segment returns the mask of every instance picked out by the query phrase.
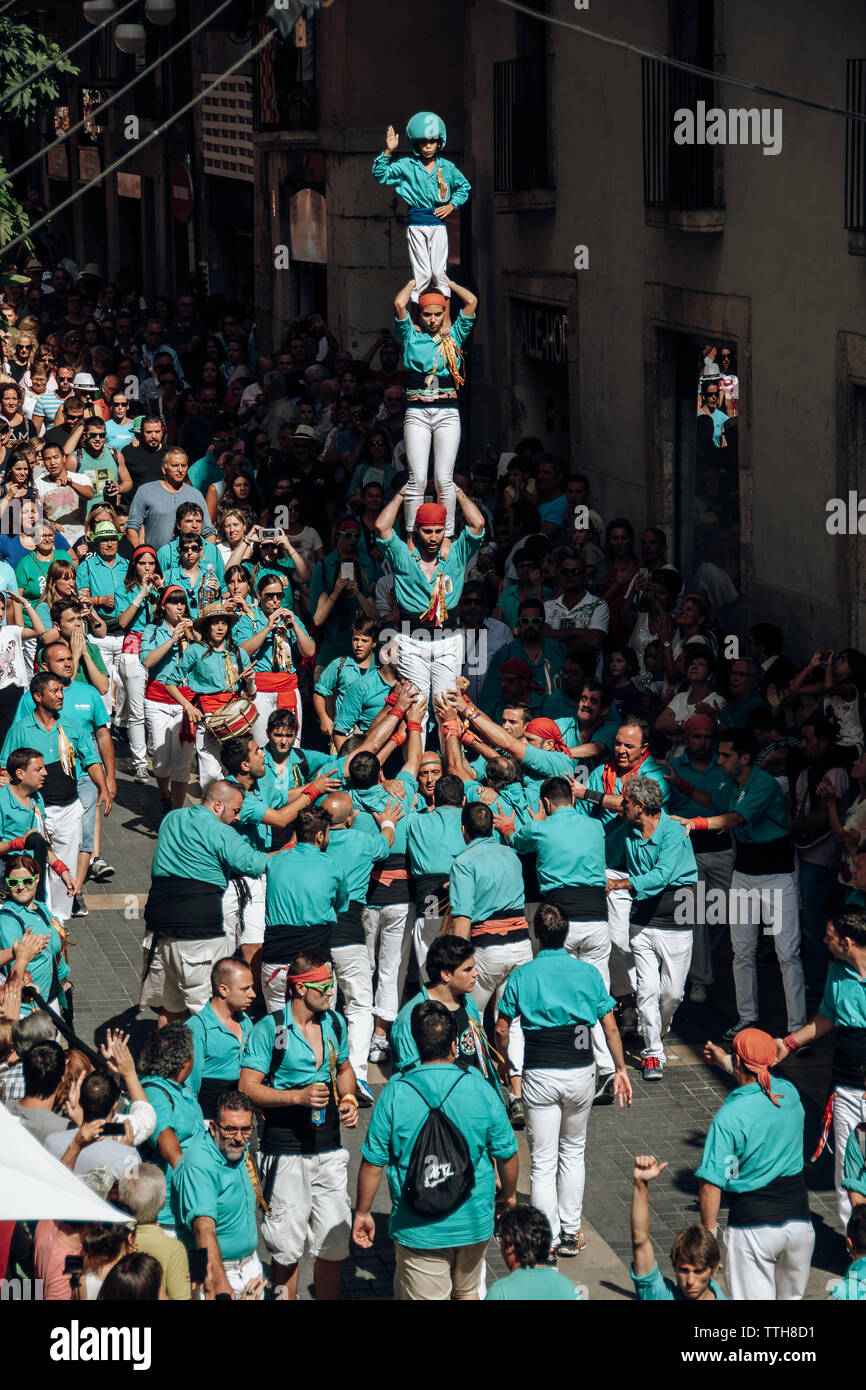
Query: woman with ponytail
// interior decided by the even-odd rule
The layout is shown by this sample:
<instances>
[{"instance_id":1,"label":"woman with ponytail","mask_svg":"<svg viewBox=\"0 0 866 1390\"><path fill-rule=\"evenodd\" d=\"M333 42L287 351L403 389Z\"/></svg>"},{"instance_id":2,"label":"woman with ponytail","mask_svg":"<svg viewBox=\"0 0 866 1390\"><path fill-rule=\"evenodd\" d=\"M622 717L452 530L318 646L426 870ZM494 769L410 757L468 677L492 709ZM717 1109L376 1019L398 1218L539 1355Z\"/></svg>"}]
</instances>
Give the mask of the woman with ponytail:
<instances>
[{"instance_id":1,"label":"woman with ponytail","mask_svg":"<svg viewBox=\"0 0 866 1390\"><path fill-rule=\"evenodd\" d=\"M157 573L157 557L154 547L143 545L136 548L127 566L123 589L128 602L117 615L117 623L122 635L121 651L117 668L118 697L117 704L119 713L121 703L125 704L128 735L134 767L133 774L137 782L148 782L144 703L145 697L146 672L141 660L142 637L145 629L153 624L156 604L156 593L162 577Z\"/></svg>"}]
</instances>

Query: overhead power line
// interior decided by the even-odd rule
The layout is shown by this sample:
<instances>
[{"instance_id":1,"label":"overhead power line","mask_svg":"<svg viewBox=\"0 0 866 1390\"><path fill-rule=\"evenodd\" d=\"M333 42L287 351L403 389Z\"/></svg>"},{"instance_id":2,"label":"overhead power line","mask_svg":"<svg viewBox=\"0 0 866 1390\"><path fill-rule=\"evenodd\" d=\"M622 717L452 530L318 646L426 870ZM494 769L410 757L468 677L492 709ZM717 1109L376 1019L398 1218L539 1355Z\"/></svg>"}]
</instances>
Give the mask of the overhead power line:
<instances>
[{"instance_id":1,"label":"overhead power line","mask_svg":"<svg viewBox=\"0 0 866 1390\"><path fill-rule=\"evenodd\" d=\"M59 53L49 62L36 69L25 79L16 86L0 95L0 104L4 104L10 100L36 79L56 66L58 62L68 57L79 48L89 41L108 25L114 22L137 4L139 0L127 0L120 10L111 14L68 48Z\"/></svg>"}]
</instances>

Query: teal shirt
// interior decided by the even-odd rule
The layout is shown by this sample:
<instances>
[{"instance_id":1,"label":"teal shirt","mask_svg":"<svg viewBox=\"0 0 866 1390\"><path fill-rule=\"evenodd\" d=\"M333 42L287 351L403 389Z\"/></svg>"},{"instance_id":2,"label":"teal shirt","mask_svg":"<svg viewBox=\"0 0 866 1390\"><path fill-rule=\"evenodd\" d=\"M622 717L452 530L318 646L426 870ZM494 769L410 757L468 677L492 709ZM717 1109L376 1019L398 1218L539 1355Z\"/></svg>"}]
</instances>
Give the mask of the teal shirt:
<instances>
[{"instance_id":1,"label":"teal shirt","mask_svg":"<svg viewBox=\"0 0 866 1390\"><path fill-rule=\"evenodd\" d=\"M493 1159L506 1160L517 1151L517 1142L506 1111L490 1085L474 1068L464 1072L448 1062L419 1065L409 1076L392 1076L375 1106L361 1154L371 1165L387 1167L392 1209L388 1232L395 1241L413 1248L434 1249L462 1246L488 1240L493 1234L495 1183ZM436 1219L419 1217L401 1198L414 1145L432 1105L439 1105L466 1138L475 1172L475 1186L467 1199L454 1210ZM416 1086L429 1103L416 1093Z\"/></svg>"},{"instance_id":2,"label":"teal shirt","mask_svg":"<svg viewBox=\"0 0 866 1390\"><path fill-rule=\"evenodd\" d=\"M761 1189L777 1178L802 1173L804 1160L803 1154L805 1114L796 1086L771 1073L772 1090L780 1102L777 1108L756 1082L738 1087L731 1092L711 1122L696 1176L728 1192L749 1192Z\"/></svg>"},{"instance_id":3,"label":"teal shirt","mask_svg":"<svg viewBox=\"0 0 866 1390\"><path fill-rule=\"evenodd\" d=\"M524 1029L529 1031L582 1023L591 1028L616 1006L616 1000L610 996L599 971L594 965L576 958L563 949L542 949L534 959L516 967L509 976L497 1009L500 1015L509 1019L519 1018Z\"/></svg>"},{"instance_id":4,"label":"teal shirt","mask_svg":"<svg viewBox=\"0 0 866 1390\"><path fill-rule=\"evenodd\" d=\"M477 702L482 709L500 722L504 704L499 679L500 668L507 659L521 659L530 666L533 679L539 689L530 691L530 702L534 714L540 713L548 686L562 670L564 663L564 645L548 638L542 638L542 651L537 661L529 658L522 641L518 638L498 649L490 663Z\"/></svg>"},{"instance_id":5,"label":"teal shirt","mask_svg":"<svg viewBox=\"0 0 866 1390\"><path fill-rule=\"evenodd\" d=\"M218 1017L209 1001L200 1012L187 1019L186 1024L193 1037L195 1050L193 1069L185 1084L193 1095L198 1096L202 1080L216 1078L238 1081L253 1026L246 1013L241 1013L238 1019L241 1027L242 1036L240 1040Z\"/></svg>"},{"instance_id":6,"label":"teal shirt","mask_svg":"<svg viewBox=\"0 0 866 1390\"><path fill-rule=\"evenodd\" d=\"M334 723L336 732L347 735L356 724L361 732L366 732L376 716L384 707L386 699L392 688L390 684L382 678L380 671L376 669L373 674L364 679L355 680L337 701Z\"/></svg>"},{"instance_id":7,"label":"teal shirt","mask_svg":"<svg viewBox=\"0 0 866 1390\"><path fill-rule=\"evenodd\" d=\"M556 691L542 702L541 715L554 718L568 747L578 746L582 743L600 743L607 749L606 753L591 759L581 759L577 760L580 765L590 767L602 762L612 753L617 732L621 725L620 716L613 705L601 724L591 732L584 731L579 724L575 704L563 696L561 691ZM550 714L550 708L558 708L560 712L554 715ZM567 713L564 705L571 706Z\"/></svg>"},{"instance_id":8,"label":"teal shirt","mask_svg":"<svg viewBox=\"0 0 866 1390\"><path fill-rule=\"evenodd\" d=\"M528 820L511 839L511 847L519 854L535 853L539 886L543 894L558 887L575 885L601 887L606 885L604 832L600 823L580 813L573 806L561 806L541 821Z\"/></svg>"},{"instance_id":9,"label":"teal shirt","mask_svg":"<svg viewBox=\"0 0 866 1390\"><path fill-rule=\"evenodd\" d=\"M325 697L334 696L337 704L355 682L370 679L374 681L379 679L374 655L366 668L361 668L353 656L348 656L336 658L327 665L315 686L315 692Z\"/></svg>"},{"instance_id":10,"label":"teal shirt","mask_svg":"<svg viewBox=\"0 0 866 1390\"><path fill-rule=\"evenodd\" d=\"M269 672L281 670L292 673L295 668L294 656L297 645L297 635L293 625L286 623L286 639L288 643L287 665L278 667L275 649L275 637L272 632L250 658L256 671ZM255 608L250 616L244 615L237 623L234 634L235 642L239 644L257 636L267 625L268 620L260 609ZM299 619L294 619L304 636L308 636L307 630Z\"/></svg>"},{"instance_id":11,"label":"teal shirt","mask_svg":"<svg viewBox=\"0 0 866 1390\"><path fill-rule=\"evenodd\" d=\"M113 608L101 604L95 605L96 612L111 626L116 623L118 616L130 605L131 597L125 586L128 567L128 562L117 555L111 564L96 553L91 553L80 563L76 572L76 586L79 592L86 589L94 596L106 597L112 595L114 599Z\"/></svg>"},{"instance_id":12,"label":"teal shirt","mask_svg":"<svg viewBox=\"0 0 866 1390\"><path fill-rule=\"evenodd\" d=\"M633 1267L629 1268L638 1301L686 1301L677 1283L669 1278L661 1275L657 1263L648 1275L640 1276L635 1274ZM717 1300L727 1301L722 1289L712 1277L708 1286Z\"/></svg>"},{"instance_id":13,"label":"teal shirt","mask_svg":"<svg viewBox=\"0 0 866 1390\"><path fill-rule=\"evenodd\" d=\"M486 1294L485 1301L578 1301L583 1298L580 1289L556 1270L543 1266L538 1266L531 1268L519 1268L495 1282Z\"/></svg>"},{"instance_id":14,"label":"teal shirt","mask_svg":"<svg viewBox=\"0 0 866 1390\"><path fill-rule=\"evenodd\" d=\"M513 630L517 620L519 604L527 597L536 598L535 592L529 593L521 597L519 591L519 585L515 583L504 587L499 597L498 604L502 622ZM553 588L542 584L542 601L555 597Z\"/></svg>"},{"instance_id":15,"label":"teal shirt","mask_svg":"<svg viewBox=\"0 0 866 1390\"><path fill-rule=\"evenodd\" d=\"M187 603L187 614L194 621L199 615L201 610L203 594L207 577L206 567L203 562L198 565L197 577L194 581L191 573L184 569L178 564L169 567L164 573L165 585L182 589L186 595Z\"/></svg>"},{"instance_id":16,"label":"teal shirt","mask_svg":"<svg viewBox=\"0 0 866 1390\"><path fill-rule=\"evenodd\" d=\"M829 1301L866 1301L866 1255L853 1262L839 1282L834 1286L829 1295Z\"/></svg>"},{"instance_id":17,"label":"teal shirt","mask_svg":"<svg viewBox=\"0 0 866 1390\"><path fill-rule=\"evenodd\" d=\"M392 1063L395 1072L405 1073L420 1061L417 1047L411 1029L412 1011L430 997L427 988L422 986L421 990L401 1009L391 1027L390 1044ZM456 1046L458 1055L476 1055L475 1034L471 1024L458 1038ZM481 1016L472 995L466 994L462 1001L469 1019L475 1023L480 1031L482 1025Z\"/></svg>"},{"instance_id":18,"label":"teal shirt","mask_svg":"<svg viewBox=\"0 0 866 1390\"><path fill-rule=\"evenodd\" d=\"M702 771L695 767L687 751L672 764L681 779L709 795L713 806L729 797L731 780L727 777L718 764L716 755L713 756L707 768ZM671 782L669 809L671 814L687 819L697 816L707 816L713 812L687 794L678 790Z\"/></svg>"},{"instance_id":19,"label":"teal shirt","mask_svg":"<svg viewBox=\"0 0 866 1390\"><path fill-rule=\"evenodd\" d=\"M206 1132L204 1118L198 1101L186 1085L164 1077L142 1076L141 1083L147 1098L156 1111L156 1126L152 1135L141 1147L142 1156L147 1161L155 1163L164 1173L167 1189L166 1201L157 1218L159 1224L174 1226L177 1221L177 1213L172 1200L176 1170L159 1154L158 1143L160 1134L166 1129L173 1130L184 1153L193 1147L203 1144Z\"/></svg>"},{"instance_id":20,"label":"teal shirt","mask_svg":"<svg viewBox=\"0 0 866 1390\"><path fill-rule=\"evenodd\" d=\"M33 829L45 834L45 806L40 792L31 793L29 808L25 806L15 797L8 784L0 789L0 841L5 842L29 834Z\"/></svg>"},{"instance_id":21,"label":"teal shirt","mask_svg":"<svg viewBox=\"0 0 866 1390\"><path fill-rule=\"evenodd\" d=\"M57 997L63 998L62 990L53 988L55 963L58 986L69 977L70 972L62 953L62 940L57 921L42 904L35 903L30 909L7 900L0 910L0 949L13 948L29 928L39 935L49 935L49 942L27 967L34 986L47 1004ZM36 1008L35 1003L22 1001L21 1015L25 1016ZM4 968L4 974L8 975L11 965Z\"/></svg>"},{"instance_id":22,"label":"teal shirt","mask_svg":"<svg viewBox=\"0 0 866 1390\"><path fill-rule=\"evenodd\" d=\"M239 681L230 688L226 673L226 659L229 654L226 650L215 651L201 643L191 643L177 662L177 673L180 680L198 694L217 694L232 689L236 695L239 690ZM238 675L251 664L247 652L237 647L239 661L231 654Z\"/></svg>"},{"instance_id":23,"label":"teal shirt","mask_svg":"<svg viewBox=\"0 0 866 1390\"><path fill-rule=\"evenodd\" d=\"M206 497L209 487L213 484L223 480L224 474L213 454L208 452L192 464L188 470L187 479L188 483Z\"/></svg>"},{"instance_id":24,"label":"teal shirt","mask_svg":"<svg viewBox=\"0 0 866 1390\"><path fill-rule=\"evenodd\" d=\"M410 552L405 542L393 530L388 540L380 539L379 546L389 565L393 576L397 602L401 610L420 617L429 607L435 585L440 574L444 575L444 600L448 614L453 614L462 594L468 561L481 547L484 537L484 528L477 536L465 528L452 544L445 560L439 555L436 568L431 579L427 579L420 567L420 557L417 549Z\"/></svg>"},{"instance_id":25,"label":"teal shirt","mask_svg":"<svg viewBox=\"0 0 866 1390\"><path fill-rule=\"evenodd\" d=\"M199 805L171 811L161 820L152 865L153 877L171 875L215 885L225 892L231 872L257 877L264 873L268 863L268 855L254 849L232 826L225 824L207 807Z\"/></svg>"},{"instance_id":26,"label":"teal shirt","mask_svg":"<svg viewBox=\"0 0 866 1390\"><path fill-rule=\"evenodd\" d=\"M203 1142L185 1152L173 1174L173 1194L178 1218L190 1242L194 1243L193 1222L196 1218L209 1217L215 1221L217 1239L223 1260L230 1261L243 1259L255 1252L258 1236L255 1214L256 1198L245 1160L233 1164L221 1154L209 1132Z\"/></svg>"},{"instance_id":27,"label":"teal shirt","mask_svg":"<svg viewBox=\"0 0 866 1390\"><path fill-rule=\"evenodd\" d=\"M225 565L221 554L216 544L210 543L203 537L203 550L201 560L202 566L206 569L208 565L212 565L220 585L221 591L225 589ZM180 567L179 537L175 537L172 541L160 547L157 553L157 561L159 572L166 576L169 570Z\"/></svg>"},{"instance_id":28,"label":"teal shirt","mask_svg":"<svg viewBox=\"0 0 866 1390\"><path fill-rule=\"evenodd\" d=\"M93 686L74 680L66 687L60 717L65 732L67 729L67 720L71 720L84 729L95 739L96 730L109 726L109 718L103 698ZM33 713L35 706L30 690L25 690L21 697L16 712L16 720Z\"/></svg>"},{"instance_id":29,"label":"teal shirt","mask_svg":"<svg viewBox=\"0 0 866 1390\"><path fill-rule=\"evenodd\" d=\"M75 770L70 774L78 778L84 774L85 769L101 761L92 737L82 725L64 716L57 720L50 731L46 730L33 713L15 720L7 735L0 753L0 762L5 767L10 753L16 749L24 747L32 748L42 755L47 766L60 762L59 743L59 729L62 728L72 747L75 759Z\"/></svg>"},{"instance_id":30,"label":"teal shirt","mask_svg":"<svg viewBox=\"0 0 866 1390\"><path fill-rule=\"evenodd\" d=\"M176 684L178 679L177 674L177 664L180 654L179 645L174 645L165 656L147 668L147 681L156 680L165 684ZM172 635L172 626L166 622L162 622L158 625L148 624L143 631L140 658L143 662L146 656L169 640Z\"/></svg>"},{"instance_id":31,"label":"teal shirt","mask_svg":"<svg viewBox=\"0 0 866 1390\"><path fill-rule=\"evenodd\" d=\"M848 1136L844 1157L842 1185L845 1189L866 1196L866 1159L860 1145L866 1135L866 1124L862 1123ZM0 914L0 923L2 923L2 914Z\"/></svg>"},{"instance_id":32,"label":"teal shirt","mask_svg":"<svg viewBox=\"0 0 866 1390\"><path fill-rule=\"evenodd\" d=\"M326 855L327 859L332 860L345 879L349 901L366 904L368 894L370 877L374 864L383 861L389 857L391 850L384 835L380 833L374 836L353 826L331 830Z\"/></svg>"},{"instance_id":33,"label":"teal shirt","mask_svg":"<svg viewBox=\"0 0 866 1390\"><path fill-rule=\"evenodd\" d=\"M467 848L462 832L462 807L433 807L425 813L412 816L407 829L407 848L410 870L413 875L449 874L454 857Z\"/></svg>"},{"instance_id":34,"label":"teal shirt","mask_svg":"<svg viewBox=\"0 0 866 1390\"><path fill-rule=\"evenodd\" d=\"M625 843L629 823L619 812L606 809L602 806L594 807L582 799L578 804L579 809L599 820L604 828L606 840L606 862L608 868L623 869L625 865ZM650 756L641 764L637 775L652 777L661 787L663 794L663 806L669 800L670 784L665 769ZM605 765L599 765L590 772L586 785L589 789L604 792L604 775ZM615 782L615 794L622 794L622 781L618 775Z\"/></svg>"},{"instance_id":35,"label":"teal shirt","mask_svg":"<svg viewBox=\"0 0 866 1390\"><path fill-rule=\"evenodd\" d=\"M625 842L625 867L637 900L651 898L667 889L698 882L697 865L688 834L683 826L672 819L662 809L658 825L652 835L644 840L637 826L629 824Z\"/></svg>"},{"instance_id":36,"label":"teal shirt","mask_svg":"<svg viewBox=\"0 0 866 1390\"><path fill-rule=\"evenodd\" d=\"M711 814L736 812L744 818L745 823L734 828L733 833L735 838L744 843L764 843L786 837L788 833L785 797L776 779L770 774L759 768L753 768L747 782L742 788L732 779L727 779L728 786L713 806Z\"/></svg>"},{"instance_id":37,"label":"teal shirt","mask_svg":"<svg viewBox=\"0 0 866 1390\"><path fill-rule=\"evenodd\" d=\"M287 804L288 794L286 789L262 777L252 788L246 789L229 777L228 780L242 791L244 797L239 816L234 825L237 831L250 845L254 850L267 851L272 846L272 828L262 822L267 809L280 810Z\"/></svg>"},{"instance_id":38,"label":"teal shirt","mask_svg":"<svg viewBox=\"0 0 866 1390\"><path fill-rule=\"evenodd\" d=\"M866 1029L866 977L861 978L856 971L844 961L833 959L828 969L823 997L819 1010L829 1021L838 1026Z\"/></svg>"},{"instance_id":39,"label":"teal shirt","mask_svg":"<svg viewBox=\"0 0 866 1390\"><path fill-rule=\"evenodd\" d=\"M372 835L379 835L380 831L372 813L381 814L390 798L385 788L380 784L376 784L368 789L349 788L350 795L359 812L353 823L354 828ZM394 841L391 851L392 856L405 854L407 846L407 836L412 806L417 790L417 781L405 767L398 772L396 780L404 782L408 790L401 803L404 814L395 824Z\"/></svg>"},{"instance_id":40,"label":"teal shirt","mask_svg":"<svg viewBox=\"0 0 866 1390\"><path fill-rule=\"evenodd\" d=\"M441 348L441 334L432 335L416 328L408 315L404 318L394 318L395 334L402 347L404 367L409 371L430 374L435 370L438 381L447 389L453 389L453 379ZM475 324L475 317L468 315L461 309L450 330L450 336L458 348L466 341Z\"/></svg>"},{"instance_id":41,"label":"teal shirt","mask_svg":"<svg viewBox=\"0 0 866 1390\"><path fill-rule=\"evenodd\" d=\"M313 844L299 843L292 848L273 856L268 863L266 894L266 925L294 926L334 923L338 914L344 911L349 901L348 887L342 870L337 863Z\"/></svg>"},{"instance_id":42,"label":"teal shirt","mask_svg":"<svg viewBox=\"0 0 866 1390\"><path fill-rule=\"evenodd\" d=\"M331 1052L337 1068L348 1059L347 1027L342 1016L331 1010L319 1014L323 1045L321 1062L317 1064L312 1048L296 1024L291 1013L291 1007L288 1002L281 1012L271 1014L255 1023L243 1066L267 1076L272 1064L277 1025L286 1025L286 1047L280 1050L280 1060L270 1084L276 1089L298 1089L317 1082L322 1082L331 1088Z\"/></svg>"},{"instance_id":43,"label":"teal shirt","mask_svg":"<svg viewBox=\"0 0 866 1390\"><path fill-rule=\"evenodd\" d=\"M450 877L450 900L452 916L468 916L472 925L486 920L498 912L522 913L524 909L524 885L522 869L519 858L513 850L490 837L473 840L452 862Z\"/></svg>"},{"instance_id":44,"label":"teal shirt","mask_svg":"<svg viewBox=\"0 0 866 1390\"><path fill-rule=\"evenodd\" d=\"M497 800L492 806L495 815L500 811L507 816L514 815L515 824L518 829L524 825L533 823L529 810L537 810L539 805L540 783L536 782L525 783L521 780L508 784L496 792ZM480 800L480 794L483 789L482 784L477 781L463 784L467 803ZM498 831L493 834L499 839Z\"/></svg>"},{"instance_id":45,"label":"teal shirt","mask_svg":"<svg viewBox=\"0 0 866 1390\"><path fill-rule=\"evenodd\" d=\"M568 755L559 751L543 749L534 745L527 743L522 764L522 770L527 781L539 784L551 777L563 777L570 782L574 775L574 763Z\"/></svg>"},{"instance_id":46,"label":"teal shirt","mask_svg":"<svg viewBox=\"0 0 866 1390\"><path fill-rule=\"evenodd\" d=\"M390 158L381 152L373 161L372 169L373 177L381 184L392 187L410 208L421 208L431 210L449 202L457 209L467 201L471 186L464 176L451 161L437 156L431 169L427 170L419 157L413 154L397 158ZM442 196L436 170L441 172L447 191L447 196Z\"/></svg>"}]
</instances>

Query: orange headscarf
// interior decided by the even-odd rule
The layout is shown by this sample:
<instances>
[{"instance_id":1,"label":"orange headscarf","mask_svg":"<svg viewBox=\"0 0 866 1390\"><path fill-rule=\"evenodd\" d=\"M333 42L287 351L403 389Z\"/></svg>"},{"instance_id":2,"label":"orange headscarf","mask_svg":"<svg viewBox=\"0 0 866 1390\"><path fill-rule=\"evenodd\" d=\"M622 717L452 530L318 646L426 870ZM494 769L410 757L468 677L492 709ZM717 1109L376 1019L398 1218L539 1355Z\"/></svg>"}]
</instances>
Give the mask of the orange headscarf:
<instances>
[{"instance_id":1,"label":"orange headscarf","mask_svg":"<svg viewBox=\"0 0 866 1390\"><path fill-rule=\"evenodd\" d=\"M772 1093L769 1068L776 1061L776 1047L770 1035L760 1029L746 1028L736 1034L733 1043L733 1050L739 1060L746 1069L754 1074L758 1083L774 1104L779 1106L779 1098Z\"/></svg>"}]
</instances>

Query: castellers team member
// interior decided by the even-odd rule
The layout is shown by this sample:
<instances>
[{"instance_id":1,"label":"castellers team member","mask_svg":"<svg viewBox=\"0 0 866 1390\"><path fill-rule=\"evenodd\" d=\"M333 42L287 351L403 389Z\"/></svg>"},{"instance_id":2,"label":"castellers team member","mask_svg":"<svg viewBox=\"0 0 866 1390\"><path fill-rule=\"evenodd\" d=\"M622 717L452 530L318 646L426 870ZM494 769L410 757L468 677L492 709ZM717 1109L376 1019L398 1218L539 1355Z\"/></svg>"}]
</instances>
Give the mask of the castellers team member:
<instances>
[{"instance_id":1,"label":"castellers team member","mask_svg":"<svg viewBox=\"0 0 866 1390\"><path fill-rule=\"evenodd\" d=\"M726 1237L728 1283L734 1300L800 1301L806 1289L815 1237L803 1173L804 1109L794 1084L769 1075L776 1058L775 1040L759 1029L741 1029L734 1039L731 1057L713 1043L705 1044L705 1060L733 1074L737 1084L711 1122L696 1176L700 1179L700 1212L703 1225L716 1236L722 1191L728 1198L728 1223Z\"/></svg>"},{"instance_id":2,"label":"castellers team member","mask_svg":"<svg viewBox=\"0 0 866 1390\"><path fill-rule=\"evenodd\" d=\"M542 904L536 911L534 929L541 949L535 958L511 971L498 1006L496 1034L498 1048L507 1052L510 1023L517 1018L522 1025L525 1048L523 1063L523 1099L531 1156L531 1203L547 1216L553 1237L553 1248L563 1258L578 1255L586 1243L581 1227L585 1176L586 1129L596 1089L592 1028L601 1022L615 1069L613 1091L620 1105L631 1105L632 1093L614 1013L616 1005L596 967L576 959L564 949L569 927L567 916L554 904Z\"/></svg>"},{"instance_id":3,"label":"castellers team member","mask_svg":"<svg viewBox=\"0 0 866 1390\"><path fill-rule=\"evenodd\" d=\"M414 327L407 308L416 281L410 280L395 298L395 330L402 347L407 376L404 440L410 480L406 497L406 530L413 531L417 509L425 494L431 441L434 455L434 475L438 500L446 508L448 536L454 533L455 497L453 474L461 437L458 392L464 381L462 346L474 326L477 297L451 280L448 284L464 305L449 331L443 331L448 300L438 291L423 291L418 299L420 328Z\"/></svg>"},{"instance_id":4,"label":"castellers team member","mask_svg":"<svg viewBox=\"0 0 866 1390\"><path fill-rule=\"evenodd\" d=\"M29 960L24 982L35 987L44 1001L56 1008L67 1008L66 991L71 989L69 968L62 952L66 933L61 924L37 898L41 874L40 866L35 857L25 853L12 853L4 861L4 885L7 896L0 910L0 950L12 949L28 931L44 940L43 948ZM21 1007L22 1015L27 1015L36 1005L25 1001ZM67 869L64 881L72 881Z\"/></svg>"},{"instance_id":5,"label":"castellers team member","mask_svg":"<svg viewBox=\"0 0 866 1390\"><path fill-rule=\"evenodd\" d=\"M446 509L438 504L425 504L418 509L413 522L412 549L392 530L406 491L405 487L384 507L375 524L381 548L391 568L402 628L396 639L399 676L412 682L426 706L431 690L436 696L455 686L463 665L463 639L459 629L446 626L450 612L456 608L462 592L468 561L480 549L484 536L484 515L459 488L456 495L467 525L454 543L445 541Z\"/></svg>"},{"instance_id":6,"label":"castellers team member","mask_svg":"<svg viewBox=\"0 0 866 1390\"><path fill-rule=\"evenodd\" d=\"M255 673L246 652L239 648L234 639L232 629L241 616L220 602L208 604L192 625L199 641L189 645L176 663L177 682L167 686L170 695L182 701L180 682L187 683L195 694L195 702L186 714L196 729L196 745L199 761L199 779L203 789L210 781L222 777L218 742L207 729L206 718L242 694L253 700L255 693Z\"/></svg>"},{"instance_id":7,"label":"castellers team member","mask_svg":"<svg viewBox=\"0 0 866 1390\"><path fill-rule=\"evenodd\" d=\"M123 537L113 522L102 520L89 524L88 531L91 553L83 559L75 574L75 583L79 596L92 604L96 614L106 625L105 635L94 636L111 682L116 682L124 635L118 623L118 616L128 605L128 593L125 587L128 565L118 555L118 544ZM105 698L107 713L112 714L115 693L110 682Z\"/></svg>"},{"instance_id":8,"label":"castellers team member","mask_svg":"<svg viewBox=\"0 0 866 1390\"><path fill-rule=\"evenodd\" d=\"M835 1029L836 1034L831 1081L832 1089L824 1114L820 1139L813 1161L821 1154L832 1120L835 1151L835 1179L840 1223L844 1226L851 1215L851 1203L843 1180L846 1146L850 1135L866 1115L861 1081L866 1063L866 911L850 907L828 918L824 940L833 958L829 967L823 997L817 1013L802 1027L793 1031L783 1039L776 1039L777 1061L783 1061L790 1055Z\"/></svg>"},{"instance_id":9,"label":"castellers team member","mask_svg":"<svg viewBox=\"0 0 866 1390\"><path fill-rule=\"evenodd\" d=\"M259 715L252 732L262 746L266 742L268 717L277 708L292 710L296 716L299 736L302 722L302 708L298 693L298 679L293 660L293 648L297 647L302 658L312 659L315 653L315 643L298 617L285 603L286 581L274 573L268 573L259 579L257 587L259 607L241 617L236 632L237 643L253 662L256 678L256 707Z\"/></svg>"},{"instance_id":10,"label":"castellers team member","mask_svg":"<svg viewBox=\"0 0 866 1390\"><path fill-rule=\"evenodd\" d=\"M124 583L125 598L118 601L124 608L117 613L117 623L122 635L122 646L117 668L117 681L124 700L128 734L136 781L149 781L144 706L147 675L141 659L142 638L145 628L152 625L155 611L155 591L162 578L157 571L156 551L146 544L135 549L127 567Z\"/></svg>"},{"instance_id":11,"label":"castellers team member","mask_svg":"<svg viewBox=\"0 0 866 1390\"><path fill-rule=\"evenodd\" d=\"M384 152L375 158L372 168L373 177L381 184L392 187L408 206L407 236L409 255L415 286L422 287L430 283L446 298L450 298L451 284L447 277L448 239L444 221L456 209L466 203L471 186L454 164L440 157L446 141L446 128L440 116L423 110L410 119L406 132L413 154L404 158L395 158L400 139L391 125L386 132ZM417 288L412 295L413 300L419 300Z\"/></svg>"},{"instance_id":12,"label":"castellers team member","mask_svg":"<svg viewBox=\"0 0 866 1390\"><path fill-rule=\"evenodd\" d=\"M199 715L192 702L194 696L189 687L178 683L175 668L179 657L195 639L185 591L177 586L166 586L159 594L152 621L143 631L140 655L146 674L144 712L147 741L151 751L153 771L165 810L179 809L185 802L195 746L195 733L189 722ZM171 694L171 685L177 693Z\"/></svg>"}]
</instances>

